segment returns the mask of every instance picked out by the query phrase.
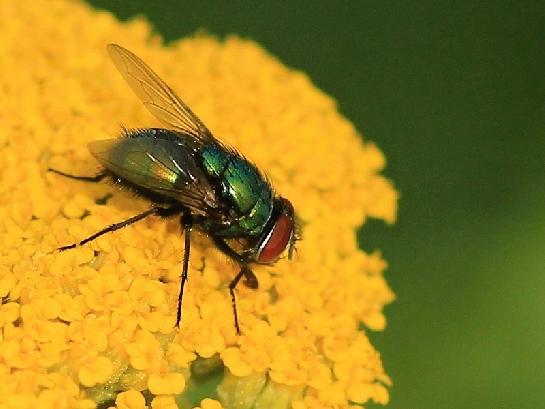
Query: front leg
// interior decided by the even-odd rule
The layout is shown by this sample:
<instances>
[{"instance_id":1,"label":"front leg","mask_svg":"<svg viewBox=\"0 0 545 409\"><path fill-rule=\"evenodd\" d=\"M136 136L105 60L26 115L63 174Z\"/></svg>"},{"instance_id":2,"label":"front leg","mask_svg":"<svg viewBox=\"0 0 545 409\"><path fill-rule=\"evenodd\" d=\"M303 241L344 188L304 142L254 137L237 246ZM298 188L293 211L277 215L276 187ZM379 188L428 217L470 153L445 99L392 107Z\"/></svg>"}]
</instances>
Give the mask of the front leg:
<instances>
[{"instance_id":1,"label":"front leg","mask_svg":"<svg viewBox=\"0 0 545 409\"><path fill-rule=\"evenodd\" d=\"M253 272L249 269L248 264L251 262L234 250L227 244L223 238L213 237L214 242L217 248L230 258L238 263L241 267L241 272L245 279L243 282L248 288L254 289L258 289L258 282L257 278ZM239 278L237 282L241 279Z\"/></svg>"},{"instance_id":2,"label":"front leg","mask_svg":"<svg viewBox=\"0 0 545 409\"><path fill-rule=\"evenodd\" d=\"M244 284L248 287L254 289L258 289L258 281L256 276L248 266L248 262L245 258L235 251L221 238L213 237L216 246L225 254L232 259L238 262L241 268L233 280L229 283L229 289L231 297L234 316L235 326L238 335L240 335L240 329L238 320L238 316L236 304L235 291L237 285L242 277L245 276Z\"/></svg>"}]
</instances>

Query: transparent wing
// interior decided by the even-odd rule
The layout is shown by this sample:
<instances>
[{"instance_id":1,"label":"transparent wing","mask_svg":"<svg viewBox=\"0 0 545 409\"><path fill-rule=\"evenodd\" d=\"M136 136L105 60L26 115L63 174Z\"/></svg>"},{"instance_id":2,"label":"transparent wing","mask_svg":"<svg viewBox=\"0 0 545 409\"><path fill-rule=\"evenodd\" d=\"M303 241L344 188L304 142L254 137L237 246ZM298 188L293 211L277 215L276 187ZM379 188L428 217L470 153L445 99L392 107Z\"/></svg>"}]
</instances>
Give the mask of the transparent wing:
<instances>
[{"instance_id":1,"label":"transparent wing","mask_svg":"<svg viewBox=\"0 0 545 409\"><path fill-rule=\"evenodd\" d=\"M168 85L164 83L152 69L138 57L130 51L116 44L108 44L107 51L113 63L139 98L150 112L167 126L180 132L189 135L202 142L207 142L214 139L211 133L197 116L191 110L173 91Z\"/></svg>"},{"instance_id":2,"label":"transparent wing","mask_svg":"<svg viewBox=\"0 0 545 409\"><path fill-rule=\"evenodd\" d=\"M191 151L179 145L172 149L173 142L154 138L120 138L94 141L89 144L90 151L101 164L112 173L131 185L151 191L158 195L176 200L193 209L193 212L206 214L215 211L219 205L213 189L198 166Z\"/></svg>"}]
</instances>

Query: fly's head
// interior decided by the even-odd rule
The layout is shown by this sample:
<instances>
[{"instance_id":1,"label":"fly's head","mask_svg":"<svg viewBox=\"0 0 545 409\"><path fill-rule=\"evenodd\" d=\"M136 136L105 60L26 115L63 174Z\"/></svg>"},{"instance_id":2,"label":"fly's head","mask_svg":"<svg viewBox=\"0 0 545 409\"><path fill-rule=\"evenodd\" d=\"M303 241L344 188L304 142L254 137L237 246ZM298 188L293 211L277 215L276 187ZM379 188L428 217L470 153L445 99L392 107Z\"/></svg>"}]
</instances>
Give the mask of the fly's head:
<instances>
[{"instance_id":1,"label":"fly's head","mask_svg":"<svg viewBox=\"0 0 545 409\"><path fill-rule=\"evenodd\" d=\"M262 264L271 264L277 261L281 254L288 248L288 259L292 257L295 247L295 243L298 238L295 223L295 216L294 209L289 200L278 196L274 201L273 211L271 216L256 244L254 256L255 262Z\"/></svg>"}]
</instances>

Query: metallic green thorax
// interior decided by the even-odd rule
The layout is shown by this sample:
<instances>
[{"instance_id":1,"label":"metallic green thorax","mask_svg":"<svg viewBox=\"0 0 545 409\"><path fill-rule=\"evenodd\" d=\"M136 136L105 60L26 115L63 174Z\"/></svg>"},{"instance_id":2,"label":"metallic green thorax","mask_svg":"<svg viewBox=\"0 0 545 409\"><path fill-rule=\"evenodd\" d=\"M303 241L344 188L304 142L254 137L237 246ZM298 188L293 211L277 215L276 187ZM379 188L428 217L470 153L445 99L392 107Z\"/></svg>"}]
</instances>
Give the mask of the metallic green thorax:
<instances>
[{"instance_id":1,"label":"metallic green thorax","mask_svg":"<svg viewBox=\"0 0 545 409\"><path fill-rule=\"evenodd\" d=\"M218 181L222 197L230 202L236 211L237 216L232 225L219 234L227 236L242 234L252 235L261 233L272 212L274 195L271 187L255 167L242 157L216 145L210 145L203 148L202 153L203 166L208 175Z\"/></svg>"}]
</instances>

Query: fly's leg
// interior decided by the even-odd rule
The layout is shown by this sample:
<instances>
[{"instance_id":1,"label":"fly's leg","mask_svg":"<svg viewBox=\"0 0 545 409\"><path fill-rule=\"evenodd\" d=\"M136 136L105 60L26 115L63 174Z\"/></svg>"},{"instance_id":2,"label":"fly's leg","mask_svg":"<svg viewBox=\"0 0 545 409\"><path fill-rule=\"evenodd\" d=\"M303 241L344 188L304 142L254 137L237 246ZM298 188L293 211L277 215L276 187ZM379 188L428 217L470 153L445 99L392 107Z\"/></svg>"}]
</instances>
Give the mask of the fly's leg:
<instances>
[{"instance_id":1,"label":"fly's leg","mask_svg":"<svg viewBox=\"0 0 545 409\"><path fill-rule=\"evenodd\" d=\"M236 307L235 293L234 291L237 285L241 278L244 274L244 266L231 282L229 285L229 289L231 297L233 310L234 314L234 319L236 330L238 335L240 335L240 330L238 320L237 308Z\"/></svg>"},{"instance_id":2,"label":"fly's leg","mask_svg":"<svg viewBox=\"0 0 545 409\"><path fill-rule=\"evenodd\" d=\"M78 176L65 173L55 169L49 168L48 171L50 171L59 175L73 179L96 183L101 181L106 175L104 172L97 174L99 175L93 176Z\"/></svg>"},{"instance_id":3,"label":"fly's leg","mask_svg":"<svg viewBox=\"0 0 545 409\"><path fill-rule=\"evenodd\" d=\"M236 287L242 276L246 277L244 282L248 287L256 289L258 285L257 279L253 272L249 269L247 265L242 265L240 271L230 283L229 285L229 289L231 297L234 316L235 326L238 335L241 334L238 320L238 316L236 304L235 291ZM256 286L250 287L250 284Z\"/></svg>"},{"instance_id":4,"label":"fly's leg","mask_svg":"<svg viewBox=\"0 0 545 409\"><path fill-rule=\"evenodd\" d=\"M139 221L151 215L155 215L163 217L168 217L178 213L181 211L179 206L173 206L169 208L154 207L128 219L118 223L113 224L88 237L77 243L61 247L57 250L63 251L75 248L79 245L83 245L107 233L115 231Z\"/></svg>"},{"instance_id":5,"label":"fly's leg","mask_svg":"<svg viewBox=\"0 0 545 409\"><path fill-rule=\"evenodd\" d=\"M184 231L184 251L182 267L182 271L180 288L177 305L177 314L175 327L179 327L181 319L181 314L183 294L185 285L188 278L188 268L190 255L190 251L191 241L190 239L193 221L190 213L185 213L181 218L181 223L183 227Z\"/></svg>"},{"instance_id":6,"label":"fly's leg","mask_svg":"<svg viewBox=\"0 0 545 409\"><path fill-rule=\"evenodd\" d=\"M245 279L243 282L246 287L253 289L258 289L258 282L257 278L251 270L246 266L250 263L246 258L238 253L234 250L221 238L217 237L213 237L214 242L217 248L230 258L238 263L244 271L243 276L244 274Z\"/></svg>"},{"instance_id":7,"label":"fly's leg","mask_svg":"<svg viewBox=\"0 0 545 409\"><path fill-rule=\"evenodd\" d=\"M225 254L234 260L238 262L241 267L241 269L229 285L229 289L231 297L234 316L235 325L237 333L240 335L240 329L238 320L238 316L236 304L235 289L241 278L244 276L244 284L251 289L258 289L258 281L256 276L248 266L248 262L245 258L235 251L222 239L217 237L213 237L216 246Z\"/></svg>"}]
</instances>

